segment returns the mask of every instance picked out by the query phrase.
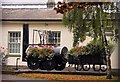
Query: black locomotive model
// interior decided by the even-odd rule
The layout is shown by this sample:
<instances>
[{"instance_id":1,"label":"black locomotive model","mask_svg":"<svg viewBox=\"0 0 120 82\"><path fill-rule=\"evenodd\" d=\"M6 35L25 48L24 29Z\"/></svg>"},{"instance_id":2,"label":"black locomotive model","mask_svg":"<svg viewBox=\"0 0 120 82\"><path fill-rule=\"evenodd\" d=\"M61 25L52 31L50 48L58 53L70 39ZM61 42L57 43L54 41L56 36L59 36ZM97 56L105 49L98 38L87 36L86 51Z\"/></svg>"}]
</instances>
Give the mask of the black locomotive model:
<instances>
[{"instance_id":1,"label":"black locomotive model","mask_svg":"<svg viewBox=\"0 0 120 82\"><path fill-rule=\"evenodd\" d=\"M67 53L68 49L66 47L62 47L58 46L57 47L49 45L46 46L44 45L41 46L41 45L38 47L28 47L27 52L26 50L27 55L26 57L27 63L29 68L33 70L38 69L38 68L42 70L54 70L52 69L59 70L63 70L65 68L67 61L67 59L65 57Z\"/></svg>"},{"instance_id":2,"label":"black locomotive model","mask_svg":"<svg viewBox=\"0 0 120 82\"><path fill-rule=\"evenodd\" d=\"M103 57L99 55L96 56L92 55L88 54L90 55L84 55L74 56L69 54L68 63L70 64L74 64L74 68L78 71L84 70L82 71L88 71L91 67L90 66L92 65L94 71L100 71L100 70L104 72L107 70L106 65L106 57Z\"/></svg>"},{"instance_id":3,"label":"black locomotive model","mask_svg":"<svg viewBox=\"0 0 120 82\"><path fill-rule=\"evenodd\" d=\"M35 70L39 68L39 69L44 70L51 70L55 69L56 70L60 70L60 71L64 69L66 67L66 63L71 64L69 65L73 64L75 69L78 71L85 70L83 71L87 71L89 70L91 65L92 65L94 71L100 71L98 70L105 71L107 70L106 63L106 57L105 55L101 55L99 52L99 51L95 50L99 53L93 53L96 55L92 55L94 54L87 52L89 53L84 53L80 54L76 53L68 53L68 48L64 46L63 47L55 44L48 44L46 41L45 43L46 39L46 35L49 36L47 35L51 36L48 34L51 34L50 31L37 30L33 30L33 44L29 44L29 30L28 26L24 26L23 29L23 36L24 34L23 39L23 61L26 61L29 68L33 70ZM34 33L37 32L38 32L40 39L40 43L38 44L34 44ZM99 48L97 49L99 50Z\"/></svg>"}]
</instances>

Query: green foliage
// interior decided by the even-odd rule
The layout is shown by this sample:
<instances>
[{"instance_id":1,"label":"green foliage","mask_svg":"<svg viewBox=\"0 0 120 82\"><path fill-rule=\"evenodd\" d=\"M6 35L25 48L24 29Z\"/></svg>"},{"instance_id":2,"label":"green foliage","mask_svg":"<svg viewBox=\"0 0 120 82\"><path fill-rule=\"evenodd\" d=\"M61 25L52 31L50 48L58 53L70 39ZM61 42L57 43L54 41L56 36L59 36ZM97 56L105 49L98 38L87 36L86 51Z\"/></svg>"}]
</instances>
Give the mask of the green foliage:
<instances>
[{"instance_id":1,"label":"green foliage","mask_svg":"<svg viewBox=\"0 0 120 82\"><path fill-rule=\"evenodd\" d=\"M86 46L88 50L88 53L91 55L102 55L100 56L107 55L105 53L105 49L103 45L103 44L100 39L98 40L94 40L87 44L87 46Z\"/></svg>"},{"instance_id":2,"label":"green foliage","mask_svg":"<svg viewBox=\"0 0 120 82\"><path fill-rule=\"evenodd\" d=\"M36 57L45 58L45 57L50 55L51 53L52 55L52 49L50 48L29 48L29 55L33 55L31 56Z\"/></svg>"},{"instance_id":3,"label":"green foliage","mask_svg":"<svg viewBox=\"0 0 120 82\"><path fill-rule=\"evenodd\" d=\"M85 46L77 47L75 47L70 50L70 54L73 55L77 56L80 55L96 55L105 56L106 54L105 53L105 49L103 45L104 45L102 41L103 40L98 39L97 40L93 40ZM112 53L114 48L114 44L109 42L108 43L108 48L110 51L110 53Z\"/></svg>"},{"instance_id":4,"label":"green foliage","mask_svg":"<svg viewBox=\"0 0 120 82\"><path fill-rule=\"evenodd\" d=\"M68 12L69 13L65 13L63 17L63 22L65 25L66 27L67 25L71 32L72 30L74 37L74 41L73 46L77 45L76 44L79 40L79 38L81 42L83 40L79 37L82 37L84 34L85 36L86 28L82 28L86 26L86 22L87 21L83 20L84 11L81 9L76 8L76 9L73 10Z\"/></svg>"},{"instance_id":5,"label":"green foliage","mask_svg":"<svg viewBox=\"0 0 120 82\"><path fill-rule=\"evenodd\" d=\"M108 43L108 48L111 54L114 50L115 46L113 43L109 42Z\"/></svg>"},{"instance_id":6,"label":"green foliage","mask_svg":"<svg viewBox=\"0 0 120 82\"><path fill-rule=\"evenodd\" d=\"M111 19L114 14L104 12L104 9L107 9L105 10L109 9L109 6L113 7L112 6L114 5L109 4L109 5L107 4L108 5L103 5L104 8L103 7L102 11L98 5L94 6L89 6L84 9L80 9L76 8L72 10L65 13L64 12L63 21L64 25L69 28L72 33L73 31L73 39L74 39L73 43L73 47L75 47L78 41L84 42L82 41L86 40L81 38L84 36L86 36L86 32L89 32L89 35L92 36L93 36L94 40L100 39L101 40L103 39L102 35L101 26L100 14L102 14L103 24L104 30L107 31L108 31L108 29L112 31L113 29L114 31L114 25L112 19L110 21L106 20L108 19L108 15L112 16L110 17ZM111 27L106 27L109 25ZM101 11L102 13L99 12Z\"/></svg>"},{"instance_id":7,"label":"green foliage","mask_svg":"<svg viewBox=\"0 0 120 82\"><path fill-rule=\"evenodd\" d=\"M87 48L86 46L82 46L80 47L75 47L70 50L70 54L75 56L82 55L88 55Z\"/></svg>"},{"instance_id":8,"label":"green foliage","mask_svg":"<svg viewBox=\"0 0 120 82\"><path fill-rule=\"evenodd\" d=\"M71 49L70 52L71 54L75 54L77 47L76 49L75 47Z\"/></svg>"},{"instance_id":9,"label":"green foliage","mask_svg":"<svg viewBox=\"0 0 120 82\"><path fill-rule=\"evenodd\" d=\"M11 71L15 70L11 67L4 67L3 71L4 70L7 71Z\"/></svg>"}]
</instances>

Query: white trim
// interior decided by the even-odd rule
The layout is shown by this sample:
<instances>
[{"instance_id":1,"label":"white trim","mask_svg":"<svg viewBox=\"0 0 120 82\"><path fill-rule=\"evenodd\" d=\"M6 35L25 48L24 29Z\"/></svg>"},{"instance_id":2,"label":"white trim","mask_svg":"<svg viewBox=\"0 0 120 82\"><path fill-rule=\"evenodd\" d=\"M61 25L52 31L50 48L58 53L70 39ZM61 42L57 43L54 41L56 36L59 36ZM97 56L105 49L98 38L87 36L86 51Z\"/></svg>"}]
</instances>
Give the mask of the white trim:
<instances>
[{"instance_id":1,"label":"white trim","mask_svg":"<svg viewBox=\"0 0 120 82\"><path fill-rule=\"evenodd\" d=\"M9 53L9 55L20 55L20 53Z\"/></svg>"}]
</instances>

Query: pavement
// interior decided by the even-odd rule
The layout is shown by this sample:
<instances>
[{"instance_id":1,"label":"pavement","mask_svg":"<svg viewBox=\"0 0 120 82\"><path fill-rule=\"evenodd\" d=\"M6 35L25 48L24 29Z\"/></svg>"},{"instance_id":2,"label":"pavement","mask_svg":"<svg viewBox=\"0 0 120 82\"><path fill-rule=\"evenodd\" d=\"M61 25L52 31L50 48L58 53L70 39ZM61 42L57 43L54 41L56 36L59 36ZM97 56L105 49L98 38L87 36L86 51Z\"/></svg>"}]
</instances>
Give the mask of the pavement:
<instances>
[{"instance_id":1,"label":"pavement","mask_svg":"<svg viewBox=\"0 0 120 82\"><path fill-rule=\"evenodd\" d=\"M10 74L17 73L37 73L42 74L40 73L44 74L42 73L46 74L44 73L51 74L71 74L75 75L73 74L78 75L106 75L105 71L104 73L102 72L96 72L91 70L89 71L75 71L75 69L73 68L65 68L65 69L61 71L51 70L53 71L41 70L37 69L39 70L33 70L35 71L28 69L23 69L15 70L10 73L11 72L6 71L6 74L2 74L2 82L57 82L55 81L45 80L39 79L27 78L13 75Z\"/></svg>"},{"instance_id":2,"label":"pavement","mask_svg":"<svg viewBox=\"0 0 120 82\"><path fill-rule=\"evenodd\" d=\"M23 77L12 75L7 74L3 74L2 77L2 82L49 82L47 81L51 82L55 82L54 81L44 80L40 79L36 79Z\"/></svg>"},{"instance_id":3,"label":"pavement","mask_svg":"<svg viewBox=\"0 0 120 82\"><path fill-rule=\"evenodd\" d=\"M52 71L44 70L39 70L41 69L33 70L28 69L30 68L26 69L21 69L10 71L6 71L2 70L2 78L0 78L0 80L4 80L1 82L5 82L3 81L8 82L22 82L20 81L24 82L28 82L26 81L33 82L33 81L36 82L48 82L48 81L40 79L33 79L31 78L19 77L11 74L29 73L33 73L46 74L65 74L80 75L93 75L93 76L97 75L98 76L105 75L108 73L99 71L93 71L93 69L91 69L88 71L82 71L84 70L80 71L76 71L73 67L66 67L65 69L61 71L51 70ZM52 80L51 82L53 82Z\"/></svg>"},{"instance_id":4,"label":"pavement","mask_svg":"<svg viewBox=\"0 0 120 82\"><path fill-rule=\"evenodd\" d=\"M34 80L36 79L27 78L15 76L15 75L3 74L2 76L2 80Z\"/></svg>"},{"instance_id":5,"label":"pavement","mask_svg":"<svg viewBox=\"0 0 120 82\"><path fill-rule=\"evenodd\" d=\"M66 74L79 75L106 75L106 72L98 71L93 71L93 69L88 70L90 71L85 71L81 70L83 71L78 71L76 70L72 67L66 67L65 69L61 71L53 70L39 70L41 69L34 70L28 69L30 68L25 69L21 69L10 71L4 71L3 69L2 73L5 74L17 74L20 73L18 74L23 73L36 73L49 74Z\"/></svg>"}]
</instances>

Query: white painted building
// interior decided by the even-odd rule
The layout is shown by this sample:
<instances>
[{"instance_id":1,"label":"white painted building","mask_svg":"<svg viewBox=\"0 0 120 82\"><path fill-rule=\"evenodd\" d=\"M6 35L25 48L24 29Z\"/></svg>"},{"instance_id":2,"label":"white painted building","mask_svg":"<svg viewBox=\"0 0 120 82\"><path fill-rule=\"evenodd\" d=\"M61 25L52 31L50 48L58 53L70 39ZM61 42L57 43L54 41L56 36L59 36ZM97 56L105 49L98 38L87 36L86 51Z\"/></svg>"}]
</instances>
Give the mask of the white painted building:
<instances>
[{"instance_id":1,"label":"white painted building","mask_svg":"<svg viewBox=\"0 0 120 82\"><path fill-rule=\"evenodd\" d=\"M53 31L59 34L56 34L56 37L60 38L60 41L56 41L59 42L61 46L66 46L70 49L72 46L72 34L67 27L65 27L62 23L61 19L62 15L60 14L56 14L56 11L55 11L51 9L19 9L12 9L4 8L3 11L3 18L1 30L2 30L2 46L3 46L9 49L8 65L15 65L16 63L16 58L18 58L20 57L19 65L24 65L27 63L22 62L22 49L23 33L23 26L24 24L28 24L29 26L29 43L32 44L33 38L33 30L42 30ZM35 43L39 43L38 35L35 32ZM37 36L37 41L36 39Z\"/></svg>"},{"instance_id":2,"label":"white painted building","mask_svg":"<svg viewBox=\"0 0 120 82\"><path fill-rule=\"evenodd\" d=\"M73 40L73 36L72 34L67 27L64 26L62 22L62 15L60 14L56 14L56 11L51 8L41 8L43 9L37 8L3 8L2 11L2 27L0 27L0 46L7 48L8 48L9 53L8 56L7 65L16 65L16 59L19 58L20 58L19 63L19 65L27 65L27 63L22 61L22 55L23 46L22 48L23 40L23 27L24 25L28 25L29 27L29 43L32 44L33 40L33 30L44 30L51 31L56 33L55 37L57 38L55 42L60 44L60 46L65 46L69 48L67 49L71 49L72 48ZM115 50L111 57L112 63L112 68L114 69L118 68L118 55L117 51L118 51L116 46L116 52ZM88 37L87 38L83 44L82 43L79 45L86 45L91 39L92 38ZM38 36L36 33L35 42L38 43L39 43Z\"/></svg>"}]
</instances>

